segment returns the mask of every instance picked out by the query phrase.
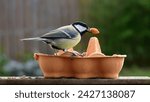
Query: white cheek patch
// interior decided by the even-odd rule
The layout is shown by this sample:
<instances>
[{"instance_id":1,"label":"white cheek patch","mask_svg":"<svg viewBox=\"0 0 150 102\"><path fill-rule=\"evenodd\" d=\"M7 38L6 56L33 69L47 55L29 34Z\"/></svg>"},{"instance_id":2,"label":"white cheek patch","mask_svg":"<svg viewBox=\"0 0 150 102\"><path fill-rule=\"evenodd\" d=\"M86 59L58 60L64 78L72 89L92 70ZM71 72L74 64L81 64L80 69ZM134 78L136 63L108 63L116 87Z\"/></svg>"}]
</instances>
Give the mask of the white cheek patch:
<instances>
[{"instance_id":1,"label":"white cheek patch","mask_svg":"<svg viewBox=\"0 0 150 102\"><path fill-rule=\"evenodd\" d=\"M81 32L86 31L84 30L88 29L80 25L75 25L76 28Z\"/></svg>"}]
</instances>

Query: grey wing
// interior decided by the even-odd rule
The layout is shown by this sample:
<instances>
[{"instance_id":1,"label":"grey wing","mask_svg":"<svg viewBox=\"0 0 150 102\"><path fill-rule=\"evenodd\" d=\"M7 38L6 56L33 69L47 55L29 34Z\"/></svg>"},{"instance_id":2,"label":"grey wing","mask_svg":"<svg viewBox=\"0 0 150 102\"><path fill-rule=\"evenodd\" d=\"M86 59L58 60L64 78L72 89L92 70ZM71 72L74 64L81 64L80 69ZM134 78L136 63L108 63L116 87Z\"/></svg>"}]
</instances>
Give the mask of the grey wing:
<instances>
[{"instance_id":1,"label":"grey wing","mask_svg":"<svg viewBox=\"0 0 150 102\"><path fill-rule=\"evenodd\" d=\"M73 27L69 25L70 26L67 26L61 27L55 30L53 30L47 33L40 37L42 38L55 40L56 39L64 38L65 39L70 39L76 36L77 35L77 31L74 29L73 28Z\"/></svg>"},{"instance_id":2,"label":"grey wing","mask_svg":"<svg viewBox=\"0 0 150 102\"><path fill-rule=\"evenodd\" d=\"M42 36L41 37L41 38L50 39L54 40L54 39L67 38L71 38L69 35L64 32L60 30L56 29L56 30L51 31L47 33Z\"/></svg>"}]
</instances>

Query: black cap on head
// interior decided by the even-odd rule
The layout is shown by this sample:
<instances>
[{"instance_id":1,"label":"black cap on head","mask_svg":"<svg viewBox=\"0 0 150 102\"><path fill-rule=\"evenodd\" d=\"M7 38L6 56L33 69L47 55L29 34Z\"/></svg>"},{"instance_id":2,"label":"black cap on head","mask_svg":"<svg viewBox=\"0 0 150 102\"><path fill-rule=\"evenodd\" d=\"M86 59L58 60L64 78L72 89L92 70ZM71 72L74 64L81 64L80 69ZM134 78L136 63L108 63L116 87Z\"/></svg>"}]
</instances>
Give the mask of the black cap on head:
<instances>
[{"instance_id":1,"label":"black cap on head","mask_svg":"<svg viewBox=\"0 0 150 102\"><path fill-rule=\"evenodd\" d=\"M81 35L88 31L89 28L86 23L78 21L76 22L75 22L72 24L73 26Z\"/></svg>"}]
</instances>

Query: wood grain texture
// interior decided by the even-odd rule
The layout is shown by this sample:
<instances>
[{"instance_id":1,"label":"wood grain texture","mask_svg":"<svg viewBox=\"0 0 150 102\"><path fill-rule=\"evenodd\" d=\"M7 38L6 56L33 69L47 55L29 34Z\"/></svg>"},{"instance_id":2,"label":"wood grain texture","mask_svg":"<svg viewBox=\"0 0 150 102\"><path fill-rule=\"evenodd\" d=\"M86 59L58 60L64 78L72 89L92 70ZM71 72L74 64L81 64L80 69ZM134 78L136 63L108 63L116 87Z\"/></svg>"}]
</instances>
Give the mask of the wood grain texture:
<instances>
[{"instance_id":1,"label":"wood grain texture","mask_svg":"<svg viewBox=\"0 0 150 102\"><path fill-rule=\"evenodd\" d=\"M84 79L68 78L49 78L47 79L41 76L33 77L23 76L21 77L0 77L0 85L150 85L150 77L135 77L137 76L131 77L132 76L124 77L120 77L117 79L102 79L98 78L88 79Z\"/></svg>"}]
</instances>

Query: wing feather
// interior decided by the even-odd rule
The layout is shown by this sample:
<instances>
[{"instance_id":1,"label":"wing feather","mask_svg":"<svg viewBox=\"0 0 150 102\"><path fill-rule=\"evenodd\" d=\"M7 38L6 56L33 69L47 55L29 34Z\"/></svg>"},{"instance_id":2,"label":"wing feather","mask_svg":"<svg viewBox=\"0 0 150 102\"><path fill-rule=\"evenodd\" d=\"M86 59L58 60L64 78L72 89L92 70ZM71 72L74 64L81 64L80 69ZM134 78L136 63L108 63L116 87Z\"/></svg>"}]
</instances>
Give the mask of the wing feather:
<instances>
[{"instance_id":1,"label":"wing feather","mask_svg":"<svg viewBox=\"0 0 150 102\"><path fill-rule=\"evenodd\" d=\"M41 38L52 39L53 40L62 38L66 39L70 39L76 36L77 35L77 31L74 29L73 29L71 25L69 25L67 26L61 27L55 30L53 30L47 33L42 36L41 37Z\"/></svg>"}]
</instances>

